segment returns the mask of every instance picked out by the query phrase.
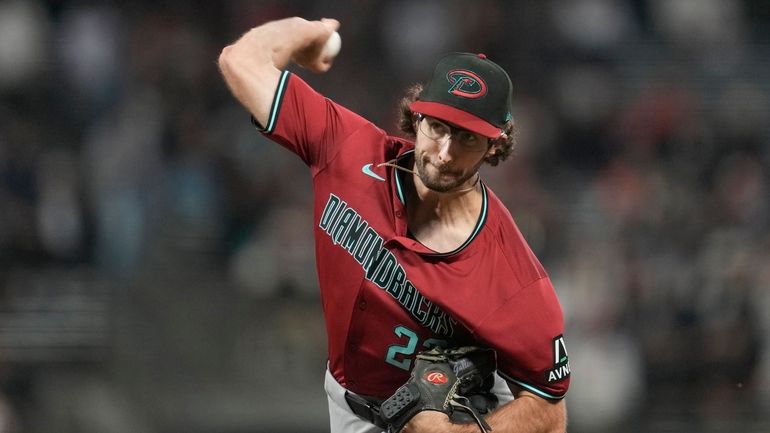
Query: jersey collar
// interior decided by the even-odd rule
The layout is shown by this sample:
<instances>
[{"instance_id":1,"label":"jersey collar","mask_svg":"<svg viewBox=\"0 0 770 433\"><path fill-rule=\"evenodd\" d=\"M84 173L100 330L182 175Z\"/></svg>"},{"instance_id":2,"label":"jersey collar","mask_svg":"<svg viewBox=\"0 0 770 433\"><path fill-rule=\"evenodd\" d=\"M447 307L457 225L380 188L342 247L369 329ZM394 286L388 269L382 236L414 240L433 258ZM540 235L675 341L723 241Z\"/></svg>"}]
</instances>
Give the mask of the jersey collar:
<instances>
[{"instance_id":1,"label":"jersey collar","mask_svg":"<svg viewBox=\"0 0 770 433\"><path fill-rule=\"evenodd\" d=\"M482 180L478 180L481 186L482 198L482 203L480 215L472 232L463 244L454 250L449 252L441 253L436 252L426 247L414 239L406 237L402 239L397 239L402 245L424 255L428 255L436 257L445 257L455 255L466 249L481 231L485 224L488 214L488 192L485 184ZM395 189L399 200L404 207L406 206L405 194L403 176L408 175L405 171L393 169L394 171ZM396 163L404 167L413 159L414 149L411 149L399 155Z\"/></svg>"}]
</instances>

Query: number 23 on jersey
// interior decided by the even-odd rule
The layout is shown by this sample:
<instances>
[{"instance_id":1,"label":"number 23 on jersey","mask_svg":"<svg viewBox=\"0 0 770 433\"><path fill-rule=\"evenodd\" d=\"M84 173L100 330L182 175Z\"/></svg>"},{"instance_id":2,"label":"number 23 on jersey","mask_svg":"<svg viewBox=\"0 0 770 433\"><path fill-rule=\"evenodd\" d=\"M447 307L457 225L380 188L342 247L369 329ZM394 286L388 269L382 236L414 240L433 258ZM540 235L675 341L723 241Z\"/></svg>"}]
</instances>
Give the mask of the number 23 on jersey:
<instances>
[{"instance_id":1,"label":"number 23 on jersey","mask_svg":"<svg viewBox=\"0 0 770 433\"><path fill-rule=\"evenodd\" d=\"M429 349L436 346L444 348L448 345L446 341L441 339L431 338L424 340L420 346L417 333L406 327L401 325L394 328L394 333L400 340L398 344L390 345L387 352L385 361L389 364L404 370L410 370L413 357L419 346L420 351Z\"/></svg>"}]
</instances>

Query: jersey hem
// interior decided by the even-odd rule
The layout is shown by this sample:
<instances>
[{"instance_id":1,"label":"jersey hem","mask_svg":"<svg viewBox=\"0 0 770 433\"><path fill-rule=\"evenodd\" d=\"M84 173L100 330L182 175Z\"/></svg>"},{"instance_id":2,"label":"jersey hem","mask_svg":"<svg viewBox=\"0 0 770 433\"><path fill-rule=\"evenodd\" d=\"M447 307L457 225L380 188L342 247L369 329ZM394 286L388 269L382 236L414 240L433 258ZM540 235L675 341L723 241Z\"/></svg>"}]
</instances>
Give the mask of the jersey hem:
<instances>
[{"instance_id":1,"label":"jersey hem","mask_svg":"<svg viewBox=\"0 0 770 433\"><path fill-rule=\"evenodd\" d=\"M564 398L566 394L566 392L559 394L553 394L545 391L535 386L530 384L514 378L498 370L498 374L503 378L508 381L513 383L520 387L541 397L550 400L560 400Z\"/></svg>"}]
</instances>

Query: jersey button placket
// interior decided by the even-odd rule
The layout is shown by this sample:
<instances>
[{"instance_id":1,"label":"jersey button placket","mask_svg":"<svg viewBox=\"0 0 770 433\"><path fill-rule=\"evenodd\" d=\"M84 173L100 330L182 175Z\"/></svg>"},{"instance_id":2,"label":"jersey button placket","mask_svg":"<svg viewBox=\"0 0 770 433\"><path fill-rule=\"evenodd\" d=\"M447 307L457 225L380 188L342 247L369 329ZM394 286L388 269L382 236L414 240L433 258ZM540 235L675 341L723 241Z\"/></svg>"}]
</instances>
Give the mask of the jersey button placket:
<instances>
[{"instance_id":1,"label":"jersey button placket","mask_svg":"<svg viewBox=\"0 0 770 433\"><path fill-rule=\"evenodd\" d=\"M394 220L394 227L397 234L402 236L406 233L407 225L407 215L406 211L403 207L397 206L393 215L394 215L395 219Z\"/></svg>"}]
</instances>

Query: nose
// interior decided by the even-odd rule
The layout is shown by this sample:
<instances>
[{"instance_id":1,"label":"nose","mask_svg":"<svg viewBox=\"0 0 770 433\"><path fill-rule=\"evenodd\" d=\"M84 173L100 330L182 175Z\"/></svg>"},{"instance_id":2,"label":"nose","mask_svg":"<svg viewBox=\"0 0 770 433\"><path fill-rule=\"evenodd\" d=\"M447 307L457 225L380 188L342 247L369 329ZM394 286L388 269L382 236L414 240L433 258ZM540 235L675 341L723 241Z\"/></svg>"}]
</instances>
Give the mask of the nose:
<instances>
[{"instance_id":1,"label":"nose","mask_svg":"<svg viewBox=\"0 0 770 433\"><path fill-rule=\"evenodd\" d=\"M453 158L454 147L452 146L453 138L450 134L441 139L438 143L438 157L440 161L445 162L452 162Z\"/></svg>"}]
</instances>

